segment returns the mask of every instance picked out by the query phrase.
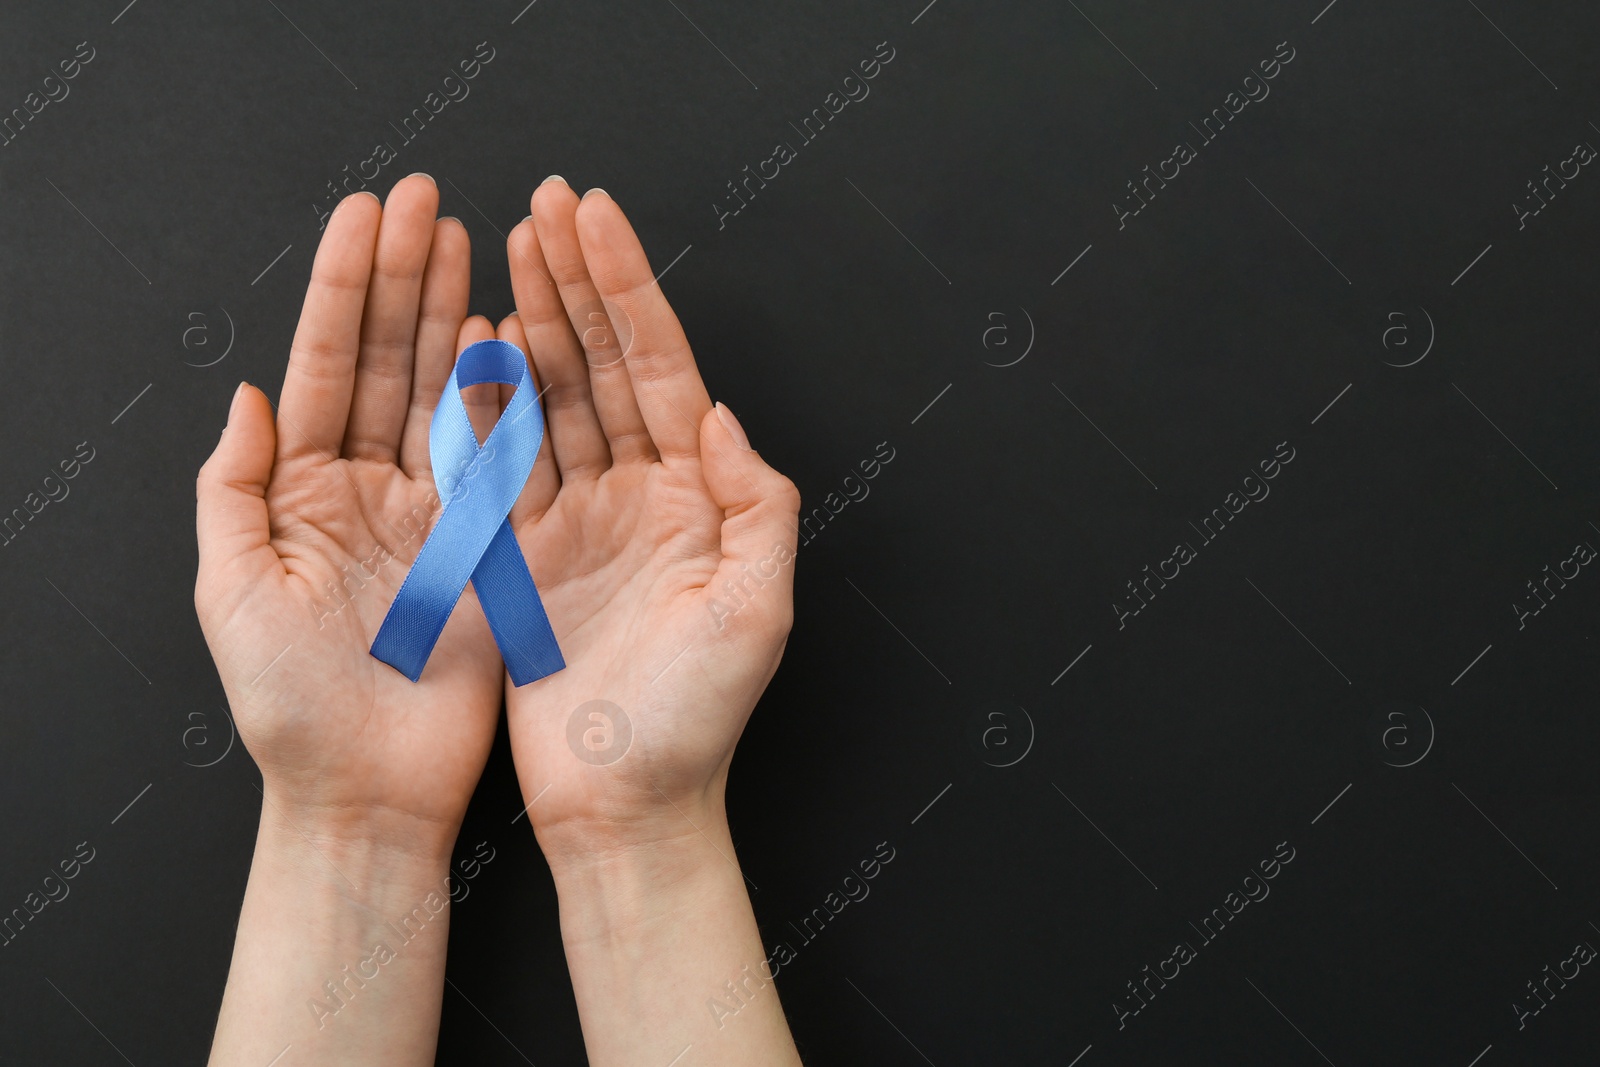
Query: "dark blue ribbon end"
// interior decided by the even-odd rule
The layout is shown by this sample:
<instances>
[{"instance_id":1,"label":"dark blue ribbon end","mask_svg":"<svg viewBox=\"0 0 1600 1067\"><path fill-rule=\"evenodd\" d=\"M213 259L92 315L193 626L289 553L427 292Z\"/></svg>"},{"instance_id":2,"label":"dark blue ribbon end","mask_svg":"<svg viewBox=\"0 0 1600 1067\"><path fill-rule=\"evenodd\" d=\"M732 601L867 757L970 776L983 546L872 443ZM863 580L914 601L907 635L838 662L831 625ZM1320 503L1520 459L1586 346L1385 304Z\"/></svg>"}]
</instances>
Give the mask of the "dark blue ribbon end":
<instances>
[{"instance_id":1,"label":"dark blue ribbon end","mask_svg":"<svg viewBox=\"0 0 1600 1067\"><path fill-rule=\"evenodd\" d=\"M375 647L369 652L373 657L400 673L410 681L416 683L420 681L422 671L425 667L425 660L422 666L418 666L414 672L403 667L387 659L377 651Z\"/></svg>"},{"instance_id":2,"label":"dark blue ribbon end","mask_svg":"<svg viewBox=\"0 0 1600 1067\"><path fill-rule=\"evenodd\" d=\"M566 665L558 650L552 649L550 655L537 660L507 666L514 686L518 688L565 669Z\"/></svg>"}]
</instances>

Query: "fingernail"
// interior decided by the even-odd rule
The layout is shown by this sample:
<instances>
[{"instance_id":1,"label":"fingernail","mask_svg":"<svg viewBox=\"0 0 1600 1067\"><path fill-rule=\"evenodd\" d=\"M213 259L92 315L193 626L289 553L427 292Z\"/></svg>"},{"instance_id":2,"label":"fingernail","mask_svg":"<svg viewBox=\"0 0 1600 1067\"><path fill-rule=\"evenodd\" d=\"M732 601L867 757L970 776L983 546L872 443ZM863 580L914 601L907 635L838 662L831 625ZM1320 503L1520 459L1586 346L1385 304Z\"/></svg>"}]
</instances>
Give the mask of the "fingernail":
<instances>
[{"instance_id":1,"label":"fingernail","mask_svg":"<svg viewBox=\"0 0 1600 1067\"><path fill-rule=\"evenodd\" d=\"M542 184L548 183L553 181L567 184L565 179L561 176L557 174L552 174L543 180Z\"/></svg>"},{"instance_id":2,"label":"fingernail","mask_svg":"<svg viewBox=\"0 0 1600 1067\"><path fill-rule=\"evenodd\" d=\"M464 228L464 224L458 217L452 216L442 216L440 221L453 221Z\"/></svg>"},{"instance_id":3,"label":"fingernail","mask_svg":"<svg viewBox=\"0 0 1600 1067\"><path fill-rule=\"evenodd\" d=\"M715 405L718 417L736 445L746 451L752 451L749 441L745 432L735 416L726 405L719 401Z\"/></svg>"},{"instance_id":4,"label":"fingernail","mask_svg":"<svg viewBox=\"0 0 1600 1067\"><path fill-rule=\"evenodd\" d=\"M437 184L434 178L426 172L422 172L414 172L406 177L422 177L427 179L430 183Z\"/></svg>"},{"instance_id":5,"label":"fingernail","mask_svg":"<svg viewBox=\"0 0 1600 1067\"><path fill-rule=\"evenodd\" d=\"M375 202L379 202L377 196L368 190L362 190L360 192L347 196L339 201L335 208L334 213L336 214L357 197L364 195L368 196Z\"/></svg>"},{"instance_id":6,"label":"fingernail","mask_svg":"<svg viewBox=\"0 0 1600 1067\"><path fill-rule=\"evenodd\" d=\"M237 409L246 387L246 383L242 381L237 387L230 404L227 422L230 426L235 420Z\"/></svg>"},{"instance_id":7,"label":"fingernail","mask_svg":"<svg viewBox=\"0 0 1600 1067\"><path fill-rule=\"evenodd\" d=\"M595 187L588 190L583 197L585 199L592 195L598 194L609 198L609 195L603 188Z\"/></svg>"}]
</instances>

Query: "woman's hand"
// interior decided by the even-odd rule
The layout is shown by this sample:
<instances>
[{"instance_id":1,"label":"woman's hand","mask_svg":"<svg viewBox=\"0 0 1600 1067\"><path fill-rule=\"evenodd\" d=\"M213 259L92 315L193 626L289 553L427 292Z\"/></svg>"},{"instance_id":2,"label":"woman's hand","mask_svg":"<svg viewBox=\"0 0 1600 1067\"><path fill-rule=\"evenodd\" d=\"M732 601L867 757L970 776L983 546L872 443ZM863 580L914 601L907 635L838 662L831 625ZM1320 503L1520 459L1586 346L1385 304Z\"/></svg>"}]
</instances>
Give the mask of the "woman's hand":
<instances>
[{"instance_id":1,"label":"woman's hand","mask_svg":"<svg viewBox=\"0 0 1600 1067\"><path fill-rule=\"evenodd\" d=\"M449 922L450 850L491 745L500 707L504 666L470 586L459 600L418 684L369 654L373 638L439 510L427 445L432 413L454 365L467 308L470 258L467 234L454 219L435 220L439 192L430 178L416 174L397 183L383 209L368 193L347 197L333 214L318 249L276 416L261 391L241 385L220 443L199 474L197 610L243 739L263 774L263 812L210 1062L218 1067L282 1062L403 1065L434 1062Z\"/></svg>"},{"instance_id":2,"label":"woman's hand","mask_svg":"<svg viewBox=\"0 0 1600 1067\"><path fill-rule=\"evenodd\" d=\"M790 626L799 497L793 484L753 452L729 410L712 406L682 331L625 216L603 191L578 199L563 181L548 181L532 196L533 215L512 231L507 248L519 314L501 323L500 337L530 350L547 412L549 443L511 517L565 656L566 669L506 693L511 743L528 813L556 880L564 944L591 1065L673 1063L692 1047L694 1062L705 1065L798 1065L731 840L723 800L730 757L751 711L778 664ZM485 321L467 332L473 340L488 335Z\"/></svg>"},{"instance_id":3,"label":"woman's hand","mask_svg":"<svg viewBox=\"0 0 1600 1067\"><path fill-rule=\"evenodd\" d=\"M568 665L552 676L506 692L512 747L531 821L552 863L567 855L624 848L683 837L720 818L722 791L735 742L780 659L792 617L792 588L799 499L794 485L753 451L727 407L713 407L679 323L655 281L641 246L618 205L600 190L579 199L563 181L551 180L532 196L532 215L509 234L508 256L518 315L501 323L500 336L531 351L547 414L549 438L512 518ZM483 323L463 336L488 336Z\"/></svg>"},{"instance_id":4,"label":"woman's hand","mask_svg":"<svg viewBox=\"0 0 1600 1067\"><path fill-rule=\"evenodd\" d=\"M195 604L243 740L262 771L265 800L282 818L314 836L386 840L447 854L488 754L499 713L502 671L499 654L470 585L457 605L418 684L369 654L372 640L438 512L428 448L430 417L453 366L467 309L470 262L468 235L456 219L435 219L439 198L433 179L416 174L396 184L384 209L370 193L345 198L329 220L316 257L276 416L262 391L241 384L220 443L201 471L197 483L199 556Z\"/></svg>"}]
</instances>

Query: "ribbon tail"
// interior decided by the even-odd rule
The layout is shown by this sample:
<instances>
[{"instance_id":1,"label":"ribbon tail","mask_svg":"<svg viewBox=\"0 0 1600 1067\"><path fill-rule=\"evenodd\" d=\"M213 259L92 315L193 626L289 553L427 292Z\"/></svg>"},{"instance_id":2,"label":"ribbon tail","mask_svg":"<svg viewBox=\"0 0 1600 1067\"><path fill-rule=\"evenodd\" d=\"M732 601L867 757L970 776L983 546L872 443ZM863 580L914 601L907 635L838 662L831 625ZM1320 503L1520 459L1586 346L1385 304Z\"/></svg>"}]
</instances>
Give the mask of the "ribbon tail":
<instances>
[{"instance_id":1,"label":"ribbon tail","mask_svg":"<svg viewBox=\"0 0 1600 1067\"><path fill-rule=\"evenodd\" d=\"M472 582L513 684L519 687L564 669L565 662L521 549L508 522L503 520L482 556L472 578Z\"/></svg>"},{"instance_id":2,"label":"ribbon tail","mask_svg":"<svg viewBox=\"0 0 1600 1067\"><path fill-rule=\"evenodd\" d=\"M459 542L460 523L447 525L442 519L428 538L390 607L371 646L370 654L398 671L413 682L418 682L434 648L469 578L450 564L469 552Z\"/></svg>"}]
</instances>

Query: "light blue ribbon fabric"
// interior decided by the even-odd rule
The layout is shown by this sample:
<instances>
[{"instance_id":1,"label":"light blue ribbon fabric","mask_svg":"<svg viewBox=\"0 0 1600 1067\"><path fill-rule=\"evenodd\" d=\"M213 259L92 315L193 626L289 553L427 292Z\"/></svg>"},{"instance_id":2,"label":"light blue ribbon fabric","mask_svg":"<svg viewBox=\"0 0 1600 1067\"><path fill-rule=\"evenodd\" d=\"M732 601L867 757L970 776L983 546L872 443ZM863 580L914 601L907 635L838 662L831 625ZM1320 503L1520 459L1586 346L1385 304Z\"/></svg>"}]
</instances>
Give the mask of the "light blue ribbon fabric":
<instances>
[{"instance_id":1,"label":"light blue ribbon fabric","mask_svg":"<svg viewBox=\"0 0 1600 1067\"><path fill-rule=\"evenodd\" d=\"M437 491L445 507L402 584L371 647L371 654L416 682L470 578L514 685L521 686L562 669L565 663L519 545L506 517L529 477L545 433L542 408L534 392L526 358L518 347L502 340L484 340L468 346L459 357L431 421L429 445ZM491 382L516 386L509 403L481 448L462 402L461 388Z\"/></svg>"}]
</instances>

